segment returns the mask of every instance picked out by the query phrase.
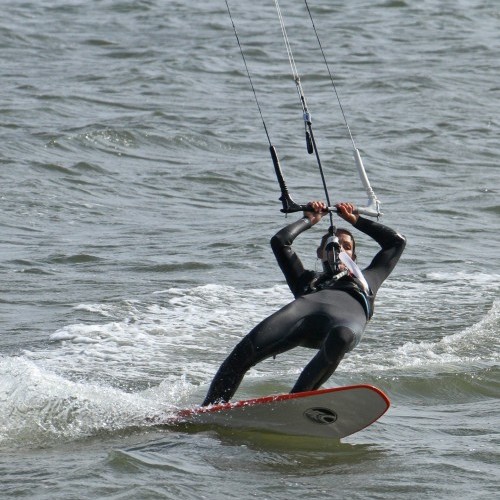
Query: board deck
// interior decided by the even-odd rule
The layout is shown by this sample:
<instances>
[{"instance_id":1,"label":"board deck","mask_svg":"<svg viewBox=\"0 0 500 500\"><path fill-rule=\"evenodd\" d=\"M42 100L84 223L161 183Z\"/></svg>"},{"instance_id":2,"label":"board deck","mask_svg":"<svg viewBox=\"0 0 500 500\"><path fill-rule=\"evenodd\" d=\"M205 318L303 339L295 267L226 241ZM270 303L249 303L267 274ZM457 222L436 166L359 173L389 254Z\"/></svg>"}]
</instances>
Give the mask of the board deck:
<instances>
[{"instance_id":1,"label":"board deck","mask_svg":"<svg viewBox=\"0 0 500 500\"><path fill-rule=\"evenodd\" d=\"M277 395L254 399L183 410L176 413L169 423L180 424L213 425L237 429L255 430L299 436L318 437L340 439L359 431L375 422L389 409L390 402L387 396L378 388L368 385L349 386L298 393Z\"/></svg>"}]
</instances>

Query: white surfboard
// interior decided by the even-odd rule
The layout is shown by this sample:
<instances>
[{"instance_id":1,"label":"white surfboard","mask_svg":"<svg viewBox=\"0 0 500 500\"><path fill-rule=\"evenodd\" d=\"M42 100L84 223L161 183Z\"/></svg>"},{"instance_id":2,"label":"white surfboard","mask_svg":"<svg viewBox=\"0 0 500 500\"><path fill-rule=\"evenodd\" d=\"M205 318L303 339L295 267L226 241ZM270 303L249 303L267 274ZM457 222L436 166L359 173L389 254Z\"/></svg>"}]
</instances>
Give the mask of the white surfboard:
<instances>
[{"instance_id":1,"label":"white surfboard","mask_svg":"<svg viewBox=\"0 0 500 500\"><path fill-rule=\"evenodd\" d=\"M340 439L359 431L375 422L389 409L390 402L387 396L378 388L368 385L354 385L343 387L291 394L284 394L248 400L183 410L177 413L168 423L179 424L213 425L238 429L254 430L299 436L318 437Z\"/></svg>"}]
</instances>

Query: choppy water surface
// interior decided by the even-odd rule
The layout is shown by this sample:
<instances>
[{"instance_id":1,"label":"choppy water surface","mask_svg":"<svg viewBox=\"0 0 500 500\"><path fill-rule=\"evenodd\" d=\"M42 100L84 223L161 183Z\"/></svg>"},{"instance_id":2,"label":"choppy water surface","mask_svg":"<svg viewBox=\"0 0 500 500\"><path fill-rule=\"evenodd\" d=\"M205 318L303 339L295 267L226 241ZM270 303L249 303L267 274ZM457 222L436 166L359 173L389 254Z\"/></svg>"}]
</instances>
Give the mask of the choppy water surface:
<instances>
[{"instance_id":1,"label":"choppy water surface","mask_svg":"<svg viewBox=\"0 0 500 500\"><path fill-rule=\"evenodd\" d=\"M0 479L4 498L230 498L236 493L240 498L493 498L500 485L498 470L499 356L499 101L498 66L500 14L496 2L309 1L352 130L384 212L383 221L408 236L408 247L399 265L378 295L377 311L359 347L347 357L327 386L369 382L385 390L393 407L377 424L336 444L220 430L191 432L151 427L147 418L199 403L219 363L244 333L291 298L269 249L268 240L284 223L265 135L223 1L176 2L145 1L45 2L3 2L0 24L1 227L0 262L3 277L0 301ZM300 202L323 196L314 159L306 155L301 114L273 2L230 3L271 138L279 152L291 192ZM365 202L351 156L351 146L303 4L282 0L281 5L333 198ZM238 394L241 398L288 391L312 351L297 350L260 364L248 374ZM314 267L314 245L324 227L309 232L296 242L305 263ZM376 247L360 236L358 253L361 264L367 264Z\"/></svg>"}]
</instances>

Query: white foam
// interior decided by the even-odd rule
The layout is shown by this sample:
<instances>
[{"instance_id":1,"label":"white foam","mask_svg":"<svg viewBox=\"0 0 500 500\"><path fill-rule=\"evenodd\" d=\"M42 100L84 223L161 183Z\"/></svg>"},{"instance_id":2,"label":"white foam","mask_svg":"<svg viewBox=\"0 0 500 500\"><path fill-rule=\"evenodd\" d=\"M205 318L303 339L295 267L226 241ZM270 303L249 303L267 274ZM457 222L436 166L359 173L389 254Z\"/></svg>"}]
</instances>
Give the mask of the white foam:
<instances>
[{"instance_id":1,"label":"white foam","mask_svg":"<svg viewBox=\"0 0 500 500\"><path fill-rule=\"evenodd\" d=\"M171 288L155 293L161 299L149 304L123 302L121 311L115 308L112 316L122 316L122 320L93 325L79 324L69 325L51 335L49 339L60 344L54 351L26 355L56 365L59 373L75 373L92 378L96 376L115 384L119 377L116 364L127 365L136 377L159 383L167 373L187 376L190 383L199 384L207 382L222 359L255 324L292 299L285 284L264 289L243 290L228 286L206 285L192 288ZM472 345L489 346L495 328L487 322L497 322L497 304L480 324L455 334L446 329L448 318L445 314L433 314L433 308L454 310L456 297L442 292L442 285L450 279L450 275L438 274L444 282L436 283L417 280L391 281L381 290L376 319L369 325L363 341L342 364L342 369L357 371L384 370L427 363L451 362L480 357L469 350ZM442 335L436 340L420 339L421 332L431 328L433 332L441 327L434 319L428 326L431 317L439 317L442 325ZM423 285L426 292L426 301L415 301ZM374 345L381 334L389 341L384 346ZM99 305L85 304L87 310L102 311ZM310 357L310 351L299 355L301 360ZM400 338L391 336L393 332L405 332ZM466 347L463 353L457 347L462 344ZM196 371L191 366L193 362L198 363ZM463 279L459 272L453 279ZM291 361L289 369L294 371Z\"/></svg>"},{"instance_id":2,"label":"white foam","mask_svg":"<svg viewBox=\"0 0 500 500\"><path fill-rule=\"evenodd\" d=\"M44 446L57 441L64 441L77 439L104 431L114 431L136 425L144 426L147 418L161 414L168 414L186 393L186 381L181 379L175 381L171 380L153 390L130 393L109 386L81 381L73 381L45 369L34 362L22 357L0 358L0 431L0 446Z\"/></svg>"},{"instance_id":3,"label":"white foam","mask_svg":"<svg viewBox=\"0 0 500 500\"><path fill-rule=\"evenodd\" d=\"M444 336L437 340L419 341L407 341L393 350L354 352L345 363L352 370L364 370L363 363L367 364L371 369L375 368L380 371L395 370L406 370L417 367L437 367L446 368L447 365L458 370L467 370L473 365L479 364L481 365L498 363L500 359L500 340L498 336L500 317L500 301L496 300L491 308L479 322L468 327L459 332Z\"/></svg>"},{"instance_id":4,"label":"white foam","mask_svg":"<svg viewBox=\"0 0 500 500\"><path fill-rule=\"evenodd\" d=\"M500 281L500 274L479 272L470 272L460 271L451 273L445 272L431 272L426 275L426 278L447 283L455 283L455 287L457 283L469 284L473 284L490 287L498 288Z\"/></svg>"},{"instance_id":5,"label":"white foam","mask_svg":"<svg viewBox=\"0 0 500 500\"><path fill-rule=\"evenodd\" d=\"M286 286L282 285L266 289L243 290L225 286L207 285L189 289L173 288L157 293L152 303L124 302L111 308L95 304L80 304L77 309L97 312L104 319L114 320L90 324L78 323L65 326L49 336L51 343L47 348L23 353L25 357L35 362L41 367L72 380L82 379L119 388L131 386L131 379L139 384L158 385L171 374L178 379L184 376L194 386L207 383L213 375L216 367L237 341L258 322L292 298Z\"/></svg>"}]
</instances>

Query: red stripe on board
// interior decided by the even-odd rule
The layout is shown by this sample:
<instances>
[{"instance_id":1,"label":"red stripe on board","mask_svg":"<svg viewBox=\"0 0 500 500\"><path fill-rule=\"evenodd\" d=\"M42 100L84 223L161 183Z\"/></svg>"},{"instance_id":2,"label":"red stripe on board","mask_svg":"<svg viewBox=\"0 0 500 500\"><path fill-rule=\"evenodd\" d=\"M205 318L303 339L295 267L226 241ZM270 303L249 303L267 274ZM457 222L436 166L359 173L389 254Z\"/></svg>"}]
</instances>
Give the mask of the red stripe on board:
<instances>
[{"instance_id":1,"label":"red stripe on board","mask_svg":"<svg viewBox=\"0 0 500 500\"><path fill-rule=\"evenodd\" d=\"M360 384L356 385L346 386L341 387L316 390L296 393L290 393L275 395L252 399L239 401L231 403L225 403L208 406L189 409L179 411L176 415L177 418L187 417L198 414L209 413L214 413L226 410L259 404L263 404L307 397L330 393L340 392L349 390L362 389L367 389L377 393L385 401L386 405L385 413L390 406L390 400L384 392L376 387L365 384Z\"/></svg>"}]
</instances>

